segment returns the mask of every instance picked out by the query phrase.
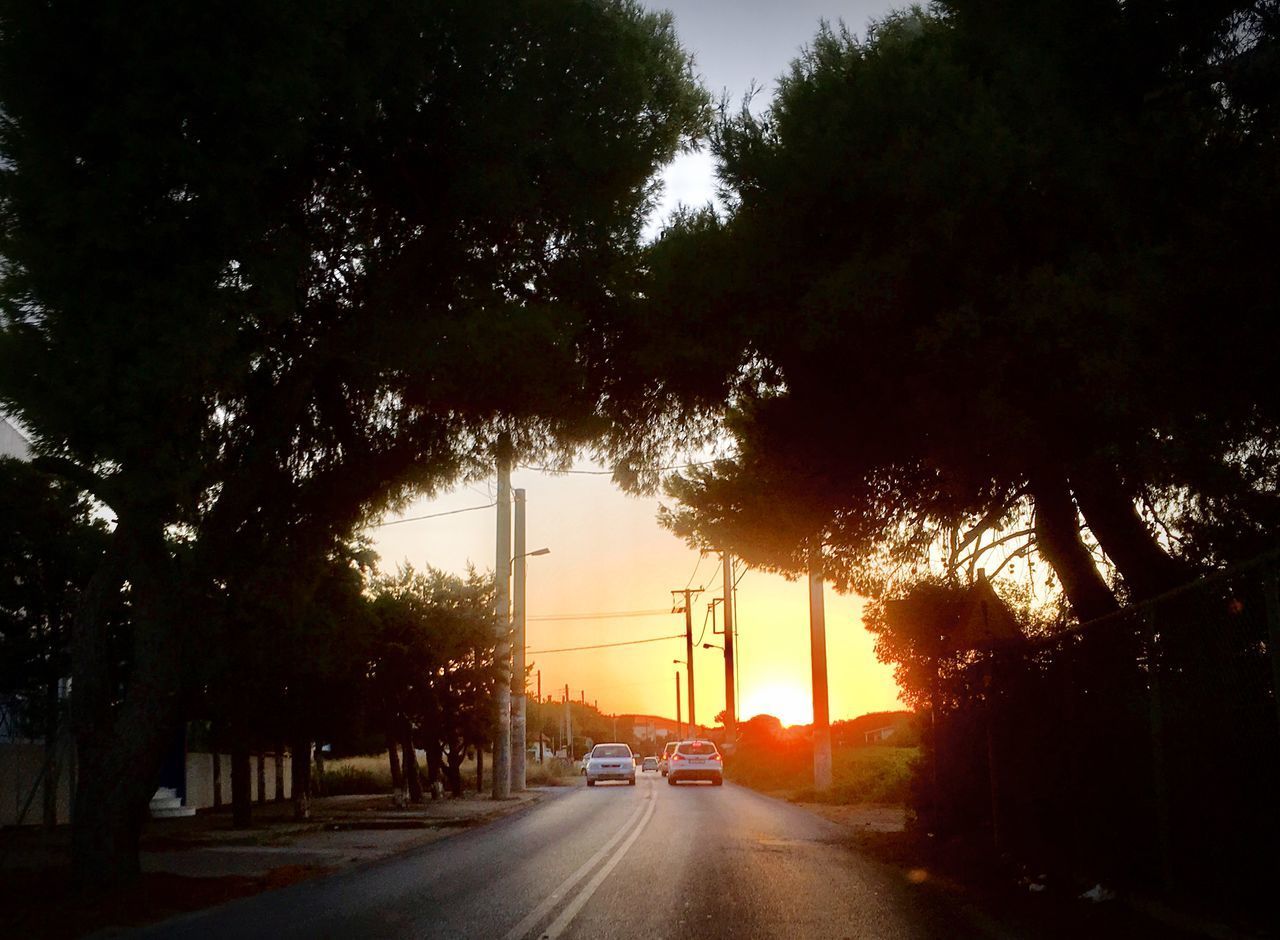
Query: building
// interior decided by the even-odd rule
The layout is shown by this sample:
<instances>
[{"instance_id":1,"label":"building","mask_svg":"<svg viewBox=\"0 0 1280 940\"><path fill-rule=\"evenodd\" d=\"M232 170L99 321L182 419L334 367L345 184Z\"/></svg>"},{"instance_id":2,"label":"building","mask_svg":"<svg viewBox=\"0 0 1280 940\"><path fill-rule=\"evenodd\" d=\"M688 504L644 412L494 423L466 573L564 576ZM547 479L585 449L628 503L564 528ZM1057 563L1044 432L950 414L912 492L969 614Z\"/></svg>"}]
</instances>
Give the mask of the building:
<instances>
[{"instance_id":1,"label":"building","mask_svg":"<svg viewBox=\"0 0 1280 940\"><path fill-rule=\"evenodd\" d=\"M8 420L0 414L0 457L8 457L27 461L30 457L30 446L26 437Z\"/></svg>"}]
</instances>

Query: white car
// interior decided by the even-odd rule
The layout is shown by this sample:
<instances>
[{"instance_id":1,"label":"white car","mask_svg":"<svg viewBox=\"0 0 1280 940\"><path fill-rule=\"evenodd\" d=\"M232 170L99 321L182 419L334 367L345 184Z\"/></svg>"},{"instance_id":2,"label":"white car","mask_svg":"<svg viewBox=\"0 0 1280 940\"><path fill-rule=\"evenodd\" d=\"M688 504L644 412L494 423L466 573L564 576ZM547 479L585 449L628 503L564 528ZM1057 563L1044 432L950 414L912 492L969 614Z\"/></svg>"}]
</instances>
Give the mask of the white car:
<instances>
[{"instance_id":1,"label":"white car","mask_svg":"<svg viewBox=\"0 0 1280 940\"><path fill-rule=\"evenodd\" d=\"M680 742L669 757L667 779L669 784L673 786L682 781L697 780L709 780L714 786L721 786L723 782L723 759L714 742L702 740Z\"/></svg>"},{"instance_id":2,"label":"white car","mask_svg":"<svg viewBox=\"0 0 1280 940\"><path fill-rule=\"evenodd\" d=\"M659 761L659 770L664 777L668 776L669 768L669 760L670 756L674 751L679 742L670 741L665 744L664 749Z\"/></svg>"},{"instance_id":3,"label":"white car","mask_svg":"<svg viewBox=\"0 0 1280 940\"><path fill-rule=\"evenodd\" d=\"M634 786L636 782L636 767L633 753L626 743L606 743L595 745L586 759L587 786L594 786L598 781L611 780L624 780L630 785Z\"/></svg>"}]
</instances>

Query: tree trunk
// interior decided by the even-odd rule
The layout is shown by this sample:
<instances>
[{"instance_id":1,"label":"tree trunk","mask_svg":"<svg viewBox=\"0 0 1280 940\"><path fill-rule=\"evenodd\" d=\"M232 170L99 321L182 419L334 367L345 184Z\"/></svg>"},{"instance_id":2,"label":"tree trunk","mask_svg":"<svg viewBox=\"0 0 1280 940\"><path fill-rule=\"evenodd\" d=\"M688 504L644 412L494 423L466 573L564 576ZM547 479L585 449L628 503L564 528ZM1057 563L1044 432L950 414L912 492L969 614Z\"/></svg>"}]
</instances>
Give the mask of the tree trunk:
<instances>
[{"instance_id":1,"label":"tree trunk","mask_svg":"<svg viewBox=\"0 0 1280 940\"><path fill-rule=\"evenodd\" d=\"M461 774L461 765L465 757L466 750L464 742L456 741L451 744L447 760L447 777L450 793L453 798L461 798L463 794L463 784Z\"/></svg>"},{"instance_id":2,"label":"tree trunk","mask_svg":"<svg viewBox=\"0 0 1280 940\"><path fill-rule=\"evenodd\" d=\"M277 742L274 748L274 802L283 802L285 798L284 793L283 745L281 742Z\"/></svg>"},{"instance_id":3,"label":"tree trunk","mask_svg":"<svg viewBox=\"0 0 1280 940\"><path fill-rule=\"evenodd\" d=\"M311 764L310 760L311 742L308 737L295 738L291 746L291 787L295 819L310 819L311 778Z\"/></svg>"},{"instance_id":4,"label":"tree trunk","mask_svg":"<svg viewBox=\"0 0 1280 940\"><path fill-rule=\"evenodd\" d=\"M408 789L410 800L414 803L421 803L423 799L423 791L414 749L411 725L406 721L402 733L402 769Z\"/></svg>"},{"instance_id":5,"label":"tree trunk","mask_svg":"<svg viewBox=\"0 0 1280 940\"><path fill-rule=\"evenodd\" d=\"M231 747L232 813L232 823L234 828L249 828L252 823L252 808L251 757L249 747L240 729L236 729Z\"/></svg>"},{"instance_id":6,"label":"tree trunk","mask_svg":"<svg viewBox=\"0 0 1280 940\"><path fill-rule=\"evenodd\" d=\"M391 732L387 732L386 739L388 757L393 790L398 791L403 788L404 782L397 745L394 736Z\"/></svg>"},{"instance_id":7,"label":"tree trunk","mask_svg":"<svg viewBox=\"0 0 1280 940\"><path fill-rule=\"evenodd\" d=\"M484 777L484 768L483 743L476 745L476 786L477 792L484 792L484 787L483 781Z\"/></svg>"},{"instance_id":8,"label":"tree trunk","mask_svg":"<svg viewBox=\"0 0 1280 940\"><path fill-rule=\"evenodd\" d=\"M1092 556L1080 538L1078 516L1065 482L1060 476L1047 474L1033 479L1031 490L1035 504L1035 531L1037 551L1054 570L1073 609L1081 621L1088 621L1115 611L1118 607L1115 597L1099 573Z\"/></svg>"},{"instance_id":9,"label":"tree trunk","mask_svg":"<svg viewBox=\"0 0 1280 940\"><path fill-rule=\"evenodd\" d=\"M163 534L159 525L143 531L122 512L102 563L83 594L73 626L72 651L73 694L70 705L78 753L72 839L72 873L82 887L106 888L139 878L139 840L159 778L165 752L180 726L181 647L175 626L179 619L165 614L176 607ZM111 682L107 619L126 577L130 583L133 619L133 669L119 705Z\"/></svg>"},{"instance_id":10,"label":"tree trunk","mask_svg":"<svg viewBox=\"0 0 1280 940\"><path fill-rule=\"evenodd\" d=\"M311 794L316 795L323 795L325 770L323 753L320 742L316 741L313 747L309 747L307 758L308 762L315 761L309 765L309 778L311 785Z\"/></svg>"},{"instance_id":11,"label":"tree trunk","mask_svg":"<svg viewBox=\"0 0 1280 940\"><path fill-rule=\"evenodd\" d=\"M1164 550L1138 512L1134 502L1114 467L1096 462L1086 470L1072 475L1071 482L1077 503L1090 530L1120 573L1135 602L1148 599L1181 585L1193 576L1193 572Z\"/></svg>"},{"instance_id":12,"label":"tree trunk","mask_svg":"<svg viewBox=\"0 0 1280 940\"><path fill-rule=\"evenodd\" d=\"M427 767L426 780L433 800L439 798L439 789L437 785L441 778L441 769L442 759L440 743L433 735L424 742Z\"/></svg>"}]
</instances>

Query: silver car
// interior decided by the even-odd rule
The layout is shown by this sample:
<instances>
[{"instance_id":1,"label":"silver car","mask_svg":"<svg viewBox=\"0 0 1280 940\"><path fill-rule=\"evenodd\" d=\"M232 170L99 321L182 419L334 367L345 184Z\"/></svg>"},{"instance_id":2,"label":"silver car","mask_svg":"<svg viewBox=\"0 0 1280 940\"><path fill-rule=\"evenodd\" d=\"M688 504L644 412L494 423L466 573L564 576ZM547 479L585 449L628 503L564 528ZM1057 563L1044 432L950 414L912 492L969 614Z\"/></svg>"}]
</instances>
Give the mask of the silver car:
<instances>
[{"instance_id":1,"label":"silver car","mask_svg":"<svg viewBox=\"0 0 1280 940\"><path fill-rule=\"evenodd\" d=\"M596 744L585 760L587 782L588 786L594 786L598 781L612 780L625 781L630 785L634 786L636 782L636 767L633 754L629 746L623 743Z\"/></svg>"},{"instance_id":2,"label":"silver car","mask_svg":"<svg viewBox=\"0 0 1280 940\"><path fill-rule=\"evenodd\" d=\"M721 786L723 782L723 758L714 742L703 740L680 742L669 758L668 783L673 786L680 782L703 780L709 781L715 786Z\"/></svg>"}]
</instances>

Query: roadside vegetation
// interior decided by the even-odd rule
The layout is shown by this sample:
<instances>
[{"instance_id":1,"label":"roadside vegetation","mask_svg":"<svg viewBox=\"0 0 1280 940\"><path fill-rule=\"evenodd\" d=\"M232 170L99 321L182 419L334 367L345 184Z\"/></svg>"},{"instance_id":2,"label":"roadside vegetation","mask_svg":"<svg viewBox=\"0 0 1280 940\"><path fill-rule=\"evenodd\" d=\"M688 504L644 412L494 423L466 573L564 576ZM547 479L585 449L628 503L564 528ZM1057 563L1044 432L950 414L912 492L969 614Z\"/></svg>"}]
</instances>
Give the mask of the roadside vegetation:
<instances>
[{"instance_id":1,"label":"roadside vegetation","mask_svg":"<svg viewBox=\"0 0 1280 940\"><path fill-rule=\"evenodd\" d=\"M778 721L770 716L758 716L742 724L742 741L733 755L725 761L725 774L733 781L762 791L782 794L796 802L903 804L910 797L913 769L921 749L907 740L905 746L882 744L865 745L833 735L833 787L828 791L817 792L813 786L813 763L811 742L806 729L783 729Z\"/></svg>"}]
</instances>

